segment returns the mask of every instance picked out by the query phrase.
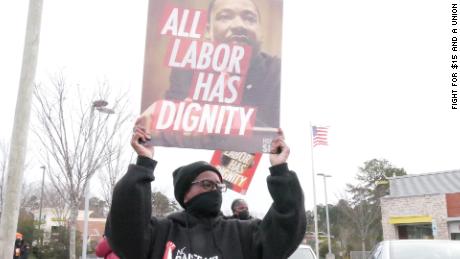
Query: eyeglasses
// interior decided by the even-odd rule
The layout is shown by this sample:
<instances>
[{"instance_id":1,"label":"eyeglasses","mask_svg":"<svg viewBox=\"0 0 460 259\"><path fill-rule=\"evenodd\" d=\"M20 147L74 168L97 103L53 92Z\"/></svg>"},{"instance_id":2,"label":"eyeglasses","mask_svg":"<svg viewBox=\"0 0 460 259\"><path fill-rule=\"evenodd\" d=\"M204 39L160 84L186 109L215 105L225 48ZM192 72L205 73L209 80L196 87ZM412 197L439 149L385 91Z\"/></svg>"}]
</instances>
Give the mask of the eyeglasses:
<instances>
[{"instance_id":1,"label":"eyeglasses","mask_svg":"<svg viewBox=\"0 0 460 259\"><path fill-rule=\"evenodd\" d=\"M219 183L214 182L210 180L204 179L205 180L200 180L192 182L191 184L198 184L206 191L208 191L217 190L221 192L225 192L227 190L227 186L225 184Z\"/></svg>"}]
</instances>

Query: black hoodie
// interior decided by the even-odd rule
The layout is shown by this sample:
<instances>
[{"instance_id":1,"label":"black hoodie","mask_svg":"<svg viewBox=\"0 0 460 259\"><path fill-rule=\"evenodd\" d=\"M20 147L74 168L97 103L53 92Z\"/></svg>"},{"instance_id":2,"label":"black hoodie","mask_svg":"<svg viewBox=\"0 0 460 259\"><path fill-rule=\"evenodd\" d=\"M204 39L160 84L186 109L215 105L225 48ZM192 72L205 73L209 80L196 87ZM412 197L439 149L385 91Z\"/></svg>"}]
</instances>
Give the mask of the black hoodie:
<instances>
[{"instance_id":1,"label":"black hoodie","mask_svg":"<svg viewBox=\"0 0 460 259\"><path fill-rule=\"evenodd\" d=\"M184 211L172 214L165 218L159 218L151 217L151 187L150 182L154 180L153 171L157 162L140 156L137 165L130 165L127 173L117 184L114 190L111 210L109 218L111 234L108 238L113 249L122 259L251 259L285 259L295 250L302 239L306 230L306 219L302 189L295 173L289 170L286 163L271 167L267 180L269 191L274 201L265 217L261 220L257 219L251 220L226 219L221 216L210 218L198 218Z\"/></svg>"}]
</instances>

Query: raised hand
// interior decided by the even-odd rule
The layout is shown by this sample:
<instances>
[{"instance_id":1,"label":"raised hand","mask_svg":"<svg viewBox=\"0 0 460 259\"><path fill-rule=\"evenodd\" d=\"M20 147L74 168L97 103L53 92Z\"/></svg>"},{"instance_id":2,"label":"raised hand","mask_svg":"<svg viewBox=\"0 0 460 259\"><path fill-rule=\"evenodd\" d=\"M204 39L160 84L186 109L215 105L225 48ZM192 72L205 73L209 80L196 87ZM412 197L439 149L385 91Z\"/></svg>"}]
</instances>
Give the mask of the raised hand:
<instances>
[{"instance_id":1,"label":"raised hand","mask_svg":"<svg viewBox=\"0 0 460 259\"><path fill-rule=\"evenodd\" d=\"M280 128L279 135L279 136L274 139L271 144L271 147L270 162L272 166L278 165L287 162L290 153L290 149L285 142L284 138L284 134L282 130Z\"/></svg>"},{"instance_id":2,"label":"raised hand","mask_svg":"<svg viewBox=\"0 0 460 259\"><path fill-rule=\"evenodd\" d=\"M150 134L146 132L146 130L136 125L133 129L133 133L131 141L131 145L135 151L139 156L144 156L149 158L153 158L154 152L154 147L152 143L148 142L149 139L150 141ZM145 143L146 144L141 144L141 143Z\"/></svg>"}]
</instances>

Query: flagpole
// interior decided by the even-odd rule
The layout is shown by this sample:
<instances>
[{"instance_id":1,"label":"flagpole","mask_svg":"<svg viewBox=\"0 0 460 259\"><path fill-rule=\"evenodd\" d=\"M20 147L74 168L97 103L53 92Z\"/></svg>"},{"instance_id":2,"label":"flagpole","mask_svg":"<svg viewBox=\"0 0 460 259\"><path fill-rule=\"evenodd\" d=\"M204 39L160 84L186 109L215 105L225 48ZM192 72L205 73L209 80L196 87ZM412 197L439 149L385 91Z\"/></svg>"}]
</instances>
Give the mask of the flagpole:
<instances>
[{"instance_id":1,"label":"flagpole","mask_svg":"<svg viewBox=\"0 0 460 259\"><path fill-rule=\"evenodd\" d=\"M310 139L311 155L312 175L312 184L313 194L314 210L313 208L314 213L314 217L315 237L315 249L316 257L319 258L319 249L318 228L318 219L317 210L316 191L315 180L314 165L313 144L313 138L312 125L310 121Z\"/></svg>"}]
</instances>

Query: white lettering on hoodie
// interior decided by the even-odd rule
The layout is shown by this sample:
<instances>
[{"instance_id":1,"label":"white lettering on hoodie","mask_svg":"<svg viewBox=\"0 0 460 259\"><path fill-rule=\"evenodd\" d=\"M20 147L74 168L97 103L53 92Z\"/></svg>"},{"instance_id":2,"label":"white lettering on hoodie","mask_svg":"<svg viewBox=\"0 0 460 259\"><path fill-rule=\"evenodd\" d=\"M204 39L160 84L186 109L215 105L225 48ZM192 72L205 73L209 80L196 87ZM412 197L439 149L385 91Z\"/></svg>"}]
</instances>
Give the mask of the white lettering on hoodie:
<instances>
[{"instance_id":1,"label":"white lettering on hoodie","mask_svg":"<svg viewBox=\"0 0 460 259\"><path fill-rule=\"evenodd\" d=\"M178 249L176 254L174 258L175 259L219 259L219 256L206 257L193 253L187 253L184 251L186 247L181 248L183 249Z\"/></svg>"}]
</instances>

